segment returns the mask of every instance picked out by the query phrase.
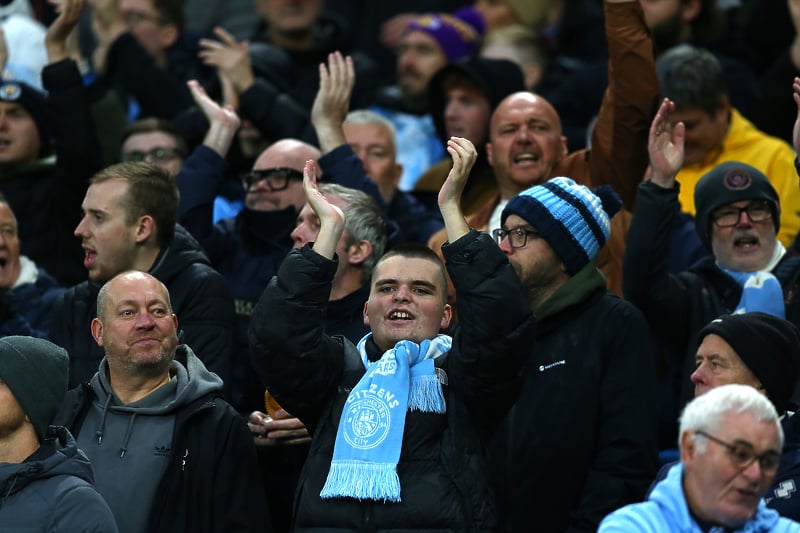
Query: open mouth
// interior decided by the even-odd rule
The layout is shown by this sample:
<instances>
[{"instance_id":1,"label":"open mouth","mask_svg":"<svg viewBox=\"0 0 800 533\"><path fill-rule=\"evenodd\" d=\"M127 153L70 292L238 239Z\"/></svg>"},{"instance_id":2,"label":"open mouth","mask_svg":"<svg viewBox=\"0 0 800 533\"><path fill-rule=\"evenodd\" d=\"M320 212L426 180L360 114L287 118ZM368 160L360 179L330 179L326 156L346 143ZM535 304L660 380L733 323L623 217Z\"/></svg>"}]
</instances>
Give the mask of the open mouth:
<instances>
[{"instance_id":1,"label":"open mouth","mask_svg":"<svg viewBox=\"0 0 800 533\"><path fill-rule=\"evenodd\" d=\"M528 153L523 153L525 154L520 154L514 157L513 160L514 164L537 163L541 158L540 154Z\"/></svg>"},{"instance_id":2,"label":"open mouth","mask_svg":"<svg viewBox=\"0 0 800 533\"><path fill-rule=\"evenodd\" d=\"M408 321L413 320L413 316L409 313L405 311L394 311L388 315L389 320L396 321Z\"/></svg>"},{"instance_id":3,"label":"open mouth","mask_svg":"<svg viewBox=\"0 0 800 533\"><path fill-rule=\"evenodd\" d=\"M757 237L749 236L742 236L744 237L735 238L733 243L735 248L745 248L745 249L754 247L759 245L759 240Z\"/></svg>"}]
</instances>

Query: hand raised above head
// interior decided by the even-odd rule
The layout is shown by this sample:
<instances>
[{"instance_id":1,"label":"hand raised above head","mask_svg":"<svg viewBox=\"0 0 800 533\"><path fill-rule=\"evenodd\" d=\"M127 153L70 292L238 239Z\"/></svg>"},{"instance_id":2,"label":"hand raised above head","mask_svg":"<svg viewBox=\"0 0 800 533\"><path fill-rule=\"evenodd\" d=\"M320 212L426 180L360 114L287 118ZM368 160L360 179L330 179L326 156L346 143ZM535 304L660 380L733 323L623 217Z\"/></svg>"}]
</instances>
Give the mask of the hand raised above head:
<instances>
[{"instance_id":1,"label":"hand raised above head","mask_svg":"<svg viewBox=\"0 0 800 533\"><path fill-rule=\"evenodd\" d=\"M447 142L447 150L453 161L453 165L438 195L438 202L440 206L446 203L454 201L460 202L462 192L466 184L471 170L477 158L477 152L472 142L465 138L457 137L451 137Z\"/></svg>"},{"instance_id":2,"label":"hand raised above head","mask_svg":"<svg viewBox=\"0 0 800 533\"><path fill-rule=\"evenodd\" d=\"M247 41L239 42L228 32L224 28L214 27L214 33L218 40L210 39L200 39L199 44L202 50L197 54L205 64L216 68L220 75L227 77L233 84L237 91L241 93L253 84L255 80L249 53L249 45Z\"/></svg>"},{"instance_id":3,"label":"hand raised above head","mask_svg":"<svg viewBox=\"0 0 800 533\"><path fill-rule=\"evenodd\" d=\"M329 259L334 258L336 246L344 230L345 216L341 208L329 202L327 198L320 192L317 184L316 165L313 160L309 160L305 163L303 185L307 201L320 221L320 229L313 247L314 251Z\"/></svg>"},{"instance_id":4,"label":"hand raised above head","mask_svg":"<svg viewBox=\"0 0 800 533\"><path fill-rule=\"evenodd\" d=\"M681 122L673 123L670 116L675 107L673 102L665 98L651 124L648 141L648 150L651 172L651 181L661 187L672 188L675 182L675 176L683 165L684 157L685 125Z\"/></svg>"}]
</instances>

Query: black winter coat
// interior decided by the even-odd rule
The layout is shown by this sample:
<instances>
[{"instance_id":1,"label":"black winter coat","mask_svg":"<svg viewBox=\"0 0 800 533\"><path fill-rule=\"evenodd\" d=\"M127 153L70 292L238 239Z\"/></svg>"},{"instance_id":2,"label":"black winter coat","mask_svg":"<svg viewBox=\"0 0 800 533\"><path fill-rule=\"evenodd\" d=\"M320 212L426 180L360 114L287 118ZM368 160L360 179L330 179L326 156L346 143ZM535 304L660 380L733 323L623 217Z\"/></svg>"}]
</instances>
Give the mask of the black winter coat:
<instances>
[{"instance_id":1,"label":"black winter coat","mask_svg":"<svg viewBox=\"0 0 800 533\"><path fill-rule=\"evenodd\" d=\"M251 348L255 367L280 404L299 417L314 434L311 450L296 494L294 531L431 531L492 531L496 521L493 497L489 485L484 452L485 443L495 422L513 401L523 359L532 340L534 322L527 299L510 264L488 235L473 231L454 243L443 246L449 271L459 291L461 328L454 338L452 350L434 360L434 364L446 372L448 385L444 389L447 405L446 414L407 412L398 469L402 503L387 503L349 499L322 500L319 495L330 466L338 423L349 390L365 371L353 344L340 337L327 337L323 333L324 314L336 263L317 255L309 246L291 252L257 305L251 325Z\"/></svg>"},{"instance_id":2,"label":"black winter coat","mask_svg":"<svg viewBox=\"0 0 800 533\"><path fill-rule=\"evenodd\" d=\"M231 354L233 339L233 307L230 291L223 277L211 267L196 241L181 226L176 225L175 235L172 241L162 249L149 273L165 284L169 292L173 310L177 316L181 330L180 341L189 344L208 369L218 375L226 382L229 378ZM97 314L96 299L101 285L91 281L85 281L67 290L54 304L49 339L66 349L70 356L70 370L69 383L71 388L91 378L95 373L104 354L91 335L90 326L92 320Z\"/></svg>"}]
</instances>

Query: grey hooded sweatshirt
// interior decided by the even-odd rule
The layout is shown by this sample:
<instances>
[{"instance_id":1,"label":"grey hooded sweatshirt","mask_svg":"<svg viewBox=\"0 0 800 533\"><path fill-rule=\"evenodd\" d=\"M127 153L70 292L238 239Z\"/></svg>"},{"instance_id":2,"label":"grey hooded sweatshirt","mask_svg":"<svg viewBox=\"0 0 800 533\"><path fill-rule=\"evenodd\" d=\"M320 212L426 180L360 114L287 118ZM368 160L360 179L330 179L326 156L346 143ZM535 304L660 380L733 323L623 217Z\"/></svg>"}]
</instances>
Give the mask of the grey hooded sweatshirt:
<instances>
[{"instance_id":1,"label":"grey hooded sweatshirt","mask_svg":"<svg viewBox=\"0 0 800 533\"><path fill-rule=\"evenodd\" d=\"M176 360L172 362L169 382L137 402L123 404L112 391L108 376L108 364L106 358L101 361L99 370L91 380L90 385L95 395L77 438L79 446L84 450L98 473L96 484L98 491L105 497L115 517L121 533L140 533L146 530L157 488L169 462L177 413L191 402L209 394L222 390L222 380L215 374L207 370L201 361L186 347L180 347L187 350L186 366Z\"/></svg>"}]
</instances>

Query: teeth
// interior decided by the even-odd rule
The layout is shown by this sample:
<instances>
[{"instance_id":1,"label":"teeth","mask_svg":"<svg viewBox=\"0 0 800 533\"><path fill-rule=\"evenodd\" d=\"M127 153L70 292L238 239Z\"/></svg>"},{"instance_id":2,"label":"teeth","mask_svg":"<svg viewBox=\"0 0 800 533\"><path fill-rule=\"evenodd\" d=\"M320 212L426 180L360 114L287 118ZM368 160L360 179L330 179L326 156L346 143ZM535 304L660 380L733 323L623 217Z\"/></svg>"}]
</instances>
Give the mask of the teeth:
<instances>
[{"instance_id":1,"label":"teeth","mask_svg":"<svg viewBox=\"0 0 800 533\"><path fill-rule=\"evenodd\" d=\"M538 156L534 154L521 154L517 156L516 156L515 160L516 162L525 161L538 161Z\"/></svg>"},{"instance_id":2,"label":"teeth","mask_svg":"<svg viewBox=\"0 0 800 533\"><path fill-rule=\"evenodd\" d=\"M392 314L391 318L394 319L410 319L411 315L405 312L396 312Z\"/></svg>"}]
</instances>

